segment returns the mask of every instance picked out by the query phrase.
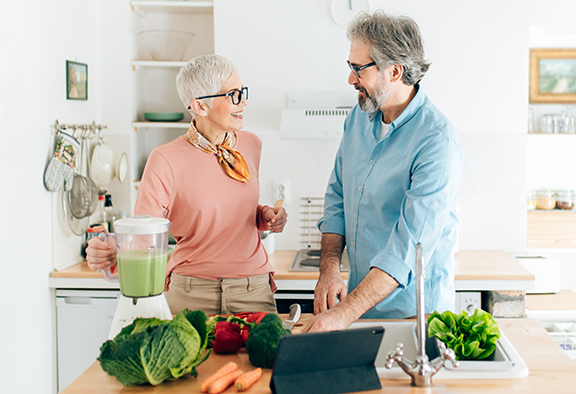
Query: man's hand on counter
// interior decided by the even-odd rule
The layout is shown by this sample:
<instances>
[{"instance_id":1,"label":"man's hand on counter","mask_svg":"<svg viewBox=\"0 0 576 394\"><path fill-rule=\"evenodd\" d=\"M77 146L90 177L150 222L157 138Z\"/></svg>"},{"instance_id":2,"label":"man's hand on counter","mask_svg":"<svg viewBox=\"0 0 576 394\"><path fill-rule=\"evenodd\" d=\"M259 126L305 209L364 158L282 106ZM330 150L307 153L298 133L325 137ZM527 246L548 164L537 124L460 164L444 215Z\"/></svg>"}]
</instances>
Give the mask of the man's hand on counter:
<instances>
[{"instance_id":1,"label":"man's hand on counter","mask_svg":"<svg viewBox=\"0 0 576 394\"><path fill-rule=\"evenodd\" d=\"M373 268L351 293L344 298L332 308L315 316L303 330L302 332L329 331L346 329L355 321L360 318L363 314L385 298L398 286L397 281L385 272L377 268ZM317 294L315 290L315 306L317 301Z\"/></svg>"},{"instance_id":2,"label":"man's hand on counter","mask_svg":"<svg viewBox=\"0 0 576 394\"><path fill-rule=\"evenodd\" d=\"M314 316L307 325L303 328L302 333L342 330L348 328L356 319L356 318L347 314L344 308L338 308L337 305L334 309L330 309Z\"/></svg>"}]
</instances>

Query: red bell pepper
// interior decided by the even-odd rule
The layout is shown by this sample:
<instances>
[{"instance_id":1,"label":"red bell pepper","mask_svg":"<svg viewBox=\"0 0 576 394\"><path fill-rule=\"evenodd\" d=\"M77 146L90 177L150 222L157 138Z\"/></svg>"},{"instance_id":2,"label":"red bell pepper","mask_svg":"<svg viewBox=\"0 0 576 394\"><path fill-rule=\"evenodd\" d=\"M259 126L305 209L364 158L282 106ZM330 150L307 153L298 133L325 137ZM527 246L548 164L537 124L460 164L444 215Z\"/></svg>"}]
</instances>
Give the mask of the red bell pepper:
<instances>
[{"instance_id":1,"label":"red bell pepper","mask_svg":"<svg viewBox=\"0 0 576 394\"><path fill-rule=\"evenodd\" d=\"M253 313L246 317L243 323L236 319L232 320L242 324L243 324L241 334L243 346L245 346L249 336L249 332L252 327L260 322L267 313L265 312L256 312L258 313Z\"/></svg>"},{"instance_id":2,"label":"red bell pepper","mask_svg":"<svg viewBox=\"0 0 576 394\"><path fill-rule=\"evenodd\" d=\"M238 352L243 345L240 325L234 322L228 321L219 321L214 328L214 338L212 342L212 347L215 353L221 354Z\"/></svg>"},{"instance_id":3,"label":"red bell pepper","mask_svg":"<svg viewBox=\"0 0 576 394\"><path fill-rule=\"evenodd\" d=\"M240 312L238 313L234 313L233 316L234 316L241 319L245 319L249 316L253 314L253 312Z\"/></svg>"}]
</instances>

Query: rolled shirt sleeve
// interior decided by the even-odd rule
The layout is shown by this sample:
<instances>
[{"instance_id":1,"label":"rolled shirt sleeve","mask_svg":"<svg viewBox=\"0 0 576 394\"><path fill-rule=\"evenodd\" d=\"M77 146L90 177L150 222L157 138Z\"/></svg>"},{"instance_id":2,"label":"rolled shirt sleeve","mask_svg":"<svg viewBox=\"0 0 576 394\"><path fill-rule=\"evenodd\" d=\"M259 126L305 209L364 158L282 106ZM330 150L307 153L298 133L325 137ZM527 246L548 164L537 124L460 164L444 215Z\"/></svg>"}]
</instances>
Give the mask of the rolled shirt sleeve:
<instances>
[{"instance_id":1,"label":"rolled shirt sleeve","mask_svg":"<svg viewBox=\"0 0 576 394\"><path fill-rule=\"evenodd\" d=\"M324 207L324 216L319 220L318 225L321 233L333 233L345 236L345 222L343 198L343 191L341 179L341 165L342 159L340 150L339 150L336 157L334 168L331 175L325 196Z\"/></svg>"}]
</instances>

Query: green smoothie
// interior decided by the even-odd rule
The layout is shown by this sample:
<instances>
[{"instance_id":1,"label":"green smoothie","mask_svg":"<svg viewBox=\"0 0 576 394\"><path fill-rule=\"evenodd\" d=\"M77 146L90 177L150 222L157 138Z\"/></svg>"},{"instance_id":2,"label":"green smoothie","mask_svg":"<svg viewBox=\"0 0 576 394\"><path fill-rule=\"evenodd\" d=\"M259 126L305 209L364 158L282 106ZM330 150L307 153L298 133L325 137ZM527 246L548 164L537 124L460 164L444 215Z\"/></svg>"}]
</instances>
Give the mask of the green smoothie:
<instances>
[{"instance_id":1,"label":"green smoothie","mask_svg":"<svg viewBox=\"0 0 576 394\"><path fill-rule=\"evenodd\" d=\"M119 280L121 292L126 296L135 297L143 297L161 294L164 289L167 259L168 253L161 254L157 252L145 250L134 250L121 253L117 255Z\"/></svg>"}]
</instances>

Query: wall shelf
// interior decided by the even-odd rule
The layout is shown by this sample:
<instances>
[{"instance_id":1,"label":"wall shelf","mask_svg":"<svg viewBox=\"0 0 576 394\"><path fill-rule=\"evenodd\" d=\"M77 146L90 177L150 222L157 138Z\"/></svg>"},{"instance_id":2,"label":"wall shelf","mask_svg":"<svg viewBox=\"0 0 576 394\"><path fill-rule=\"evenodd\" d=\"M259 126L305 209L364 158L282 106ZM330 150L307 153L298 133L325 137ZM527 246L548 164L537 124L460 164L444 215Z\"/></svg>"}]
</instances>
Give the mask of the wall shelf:
<instances>
[{"instance_id":1,"label":"wall shelf","mask_svg":"<svg viewBox=\"0 0 576 394\"><path fill-rule=\"evenodd\" d=\"M576 134L570 133L546 133L536 132L534 133L529 133L526 135L531 136L539 136L537 135L546 136L575 136Z\"/></svg>"},{"instance_id":2,"label":"wall shelf","mask_svg":"<svg viewBox=\"0 0 576 394\"><path fill-rule=\"evenodd\" d=\"M155 122L137 121L131 123L135 131L138 131L139 128L175 128L188 129L190 126L190 122Z\"/></svg>"},{"instance_id":3,"label":"wall shelf","mask_svg":"<svg viewBox=\"0 0 576 394\"><path fill-rule=\"evenodd\" d=\"M165 0L160 1L148 0L132 0L130 3L131 9L136 12L137 9L141 11L148 12L175 13L186 13L209 14L213 14L213 1L191 1L185 0L181 1Z\"/></svg>"},{"instance_id":4,"label":"wall shelf","mask_svg":"<svg viewBox=\"0 0 576 394\"><path fill-rule=\"evenodd\" d=\"M184 61L165 61L143 60L135 60L130 62L133 70L135 71L137 67L163 68L181 68L188 63Z\"/></svg>"}]
</instances>

